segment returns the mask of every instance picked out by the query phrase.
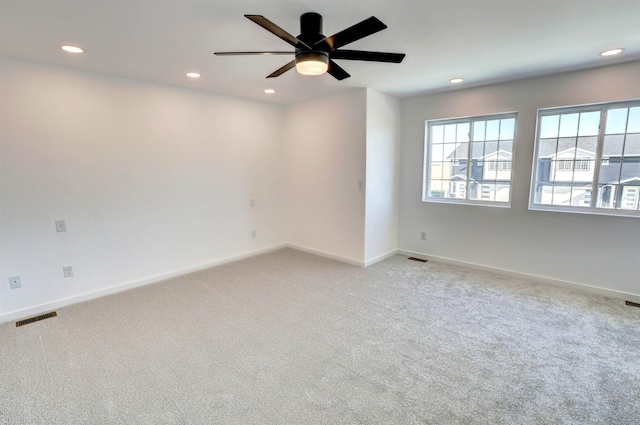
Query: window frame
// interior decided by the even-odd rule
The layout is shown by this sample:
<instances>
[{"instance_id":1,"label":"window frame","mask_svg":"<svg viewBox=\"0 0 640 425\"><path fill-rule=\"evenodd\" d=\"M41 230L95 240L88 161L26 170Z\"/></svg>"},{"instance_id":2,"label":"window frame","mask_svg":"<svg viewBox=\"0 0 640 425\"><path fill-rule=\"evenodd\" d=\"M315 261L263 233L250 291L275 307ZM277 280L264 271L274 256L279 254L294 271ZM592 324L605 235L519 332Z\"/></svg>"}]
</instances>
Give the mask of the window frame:
<instances>
[{"instance_id":1,"label":"window frame","mask_svg":"<svg viewBox=\"0 0 640 425\"><path fill-rule=\"evenodd\" d=\"M602 166L610 164L608 158L603 159L602 155L608 111L612 109L640 107L640 99L630 99L620 101L537 109L537 114L532 163L532 172L530 182L528 209L534 211L546 211L582 214L640 218L640 211L634 210L600 208L596 206L599 195L599 176ZM545 116L575 113L586 113L600 110L600 115L595 156L593 161L594 165L593 176L588 190L590 194L590 206L539 204L535 204L535 200L539 160L539 153L542 118ZM577 169L578 163L582 163L585 158L573 158L573 164L572 171L590 171L581 168ZM628 134L626 127L624 135Z\"/></svg>"},{"instance_id":2,"label":"window frame","mask_svg":"<svg viewBox=\"0 0 640 425\"><path fill-rule=\"evenodd\" d=\"M510 208L513 196L514 184L514 168L513 163L515 158L518 118L518 111L506 112L471 116L425 120L425 129L423 141L423 170L422 193L422 202L482 206L502 208ZM507 139L512 142L511 153L511 161L509 185L509 198L507 202L500 202L493 200L474 200L470 199L430 197L431 167L431 154L432 126L437 125L444 125L464 123L469 123L469 150L467 153L467 179L464 186L469 186L469 165L472 159L470 150L473 142L473 123L477 121L485 121L507 119L514 119L513 139ZM483 159L477 163L484 167L489 161ZM483 182L478 182L480 192L482 190ZM498 180L491 181L497 188ZM493 172L508 171L506 170L496 170ZM468 187L465 191L465 197L468 192ZM484 139L482 143L488 143ZM499 162L498 157L494 161Z\"/></svg>"}]
</instances>

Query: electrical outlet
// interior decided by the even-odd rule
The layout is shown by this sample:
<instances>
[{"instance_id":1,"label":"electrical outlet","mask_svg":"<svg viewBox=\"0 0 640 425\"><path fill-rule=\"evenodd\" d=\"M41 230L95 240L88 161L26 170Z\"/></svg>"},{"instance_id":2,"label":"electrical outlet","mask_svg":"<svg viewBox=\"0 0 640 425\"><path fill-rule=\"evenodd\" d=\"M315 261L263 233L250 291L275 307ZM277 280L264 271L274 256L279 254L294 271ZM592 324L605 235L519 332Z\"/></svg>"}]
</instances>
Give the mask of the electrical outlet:
<instances>
[{"instance_id":1,"label":"electrical outlet","mask_svg":"<svg viewBox=\"0 0 640 425\"><path fill-rule=\"evenodd\" d=\"M9 277L10 287L12 289L16 289L21 287L21 281L19 276L15 276L13 277Z\"/></svg>"},{"instance_id":2,"label":"electrical outlet","mask_svg":"<svg viewBox=\"0 0 640 425\"><path fill-rule=\"evenodd\" d=\"M63 274L65 278L74 276L72 266L63 266Z\"/></svg>"},{"instance_id":3,"label":"electrical outlet","mask_svg":"<svg viewBox=\"0 0 640 425\"><path fill-rule=\"evenodd\" d=\"M421 232L421 240L426 240L426 232Z\"/></svg>"},{"instance_id":4,"label":"electrical outlet","mask_svg":"<svg viewBox=\"0 0 640 425\"><path fill-rule=\"evenodd\" d=\"M66 232L66 224L64 220L56 220L55 222L56 232Z\"/></svg>"}]
</instances>

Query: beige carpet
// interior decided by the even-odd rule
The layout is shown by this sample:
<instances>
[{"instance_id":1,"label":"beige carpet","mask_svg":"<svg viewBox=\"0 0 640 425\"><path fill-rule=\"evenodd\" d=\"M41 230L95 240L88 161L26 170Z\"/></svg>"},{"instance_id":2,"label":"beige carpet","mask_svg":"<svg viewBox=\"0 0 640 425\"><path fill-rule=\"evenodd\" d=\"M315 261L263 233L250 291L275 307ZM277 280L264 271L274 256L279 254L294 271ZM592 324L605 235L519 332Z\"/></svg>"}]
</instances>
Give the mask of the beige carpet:
<instances>
[{"instance_id":1,"label":"beige carpet","mask_svg":"<svg viewBox=\"0 0 640 425\"><path fill-rule=\"evenodd\" d=\"M279 251L58 310L58 317L16 328L14 322L0 325L0 424L522 424L638 424L640 408L640 309L626 306L620 301L431 262L422 265L398 255L365 270L289 249Z\"/></svg>"}]
</instances>

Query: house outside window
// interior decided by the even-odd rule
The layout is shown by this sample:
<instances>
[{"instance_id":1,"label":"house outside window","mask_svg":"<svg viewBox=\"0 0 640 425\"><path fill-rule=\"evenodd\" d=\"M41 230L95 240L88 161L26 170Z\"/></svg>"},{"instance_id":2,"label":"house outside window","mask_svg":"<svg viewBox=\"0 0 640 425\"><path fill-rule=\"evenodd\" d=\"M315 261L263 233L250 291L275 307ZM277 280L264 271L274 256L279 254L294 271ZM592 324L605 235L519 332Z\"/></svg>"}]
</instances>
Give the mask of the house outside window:
<instances>
[{"instance_id":1,"label":"house outside window","mask_svg":"<svg viewBox=\"0 0 640 425\"><path fill-rule=\"evenodd\" d=\"M604 104L539 110L529 209L640 217L640 100Z\"/></svg>"},{"instance_id":2,"label":"house outside window","mask_svg":"<svg viewBox=\"0 0 640 425\"><path fill-rule=\"evenodd\" d=\"M423 192L423 201L498 206L509 207L511 195L512 166L517 113L505 113L505 114L427 121L425 127L425 154Z\"/></svg>"}]
</instances>

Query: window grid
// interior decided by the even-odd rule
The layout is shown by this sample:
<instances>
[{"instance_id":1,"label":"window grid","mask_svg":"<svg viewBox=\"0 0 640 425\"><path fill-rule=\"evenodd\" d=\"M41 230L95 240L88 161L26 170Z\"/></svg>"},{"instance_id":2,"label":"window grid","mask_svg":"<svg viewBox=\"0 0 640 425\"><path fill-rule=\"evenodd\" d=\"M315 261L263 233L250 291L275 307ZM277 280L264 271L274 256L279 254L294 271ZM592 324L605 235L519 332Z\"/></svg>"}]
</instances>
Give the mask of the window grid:
<instances>
[{"instance_id":1,"label":"window grid","mask_svg":"<svg viewBox=\"0 0 640 425\"><path fill-rule=\"evenodd\" d=\"M534 209L570 212L580 212L640 217L640 201L634 194L640 195L640 100L628 101L582 107L558 108L539 111L529 208ZM553 153L548 153L549 143L555 144ZM550 172L545 171L547 162L552 166ZM585 123L583 132L583 117Z\"/></svg>"},{"instance_id":2,"label":"window grid","mask_svg":"<svg viewBox=\"0 0 640 425\"><path fill-rule=\"evenodd\" d=\"M511 196L512 162L517 113L504 113L495 115L443 120L427 121L425 144L425 162L423 194L423 201L448 202L509 207ZM484 161L491 154L495 154L495 160ZM495 195L498 191L502 192L499 198ZM487 191L492 192L487 197Z\"/></svg>"}]
</instances>

